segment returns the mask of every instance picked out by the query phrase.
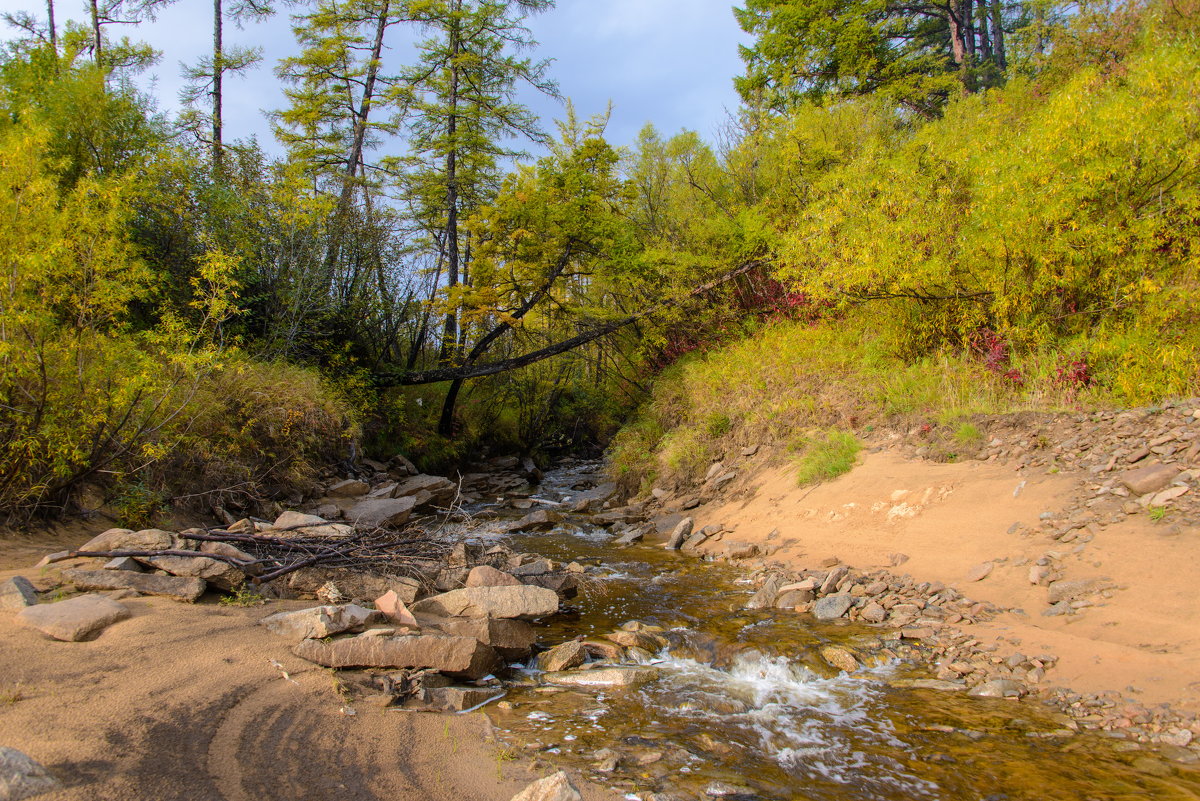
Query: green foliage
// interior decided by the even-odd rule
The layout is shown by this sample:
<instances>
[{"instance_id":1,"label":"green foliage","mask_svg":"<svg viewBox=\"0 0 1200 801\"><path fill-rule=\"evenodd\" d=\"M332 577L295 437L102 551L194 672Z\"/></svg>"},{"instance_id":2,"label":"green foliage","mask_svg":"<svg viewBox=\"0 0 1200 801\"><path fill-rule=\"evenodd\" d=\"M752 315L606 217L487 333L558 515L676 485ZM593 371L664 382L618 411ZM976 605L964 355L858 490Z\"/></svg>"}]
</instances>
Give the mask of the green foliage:
<instances>
[{"instance_id":1,"label":"green foliage","mask_svg":"<svg viewBox=\"0 0 1200 801\"><path fill-rule=\"evenodd\" d=\"M220 605L238 607L252 607L262 605L266 603L266 598L253 587L247 584L243 584L230 594L222 595L218 602Z\"/></svg>"},{"instance_id":2,"label":"green foliage","mask_svg":"<svg viewBox=\"0 0 1200 801\"><path fill-rule=\"evenodd\" d=\"M118 526L137 530L156 527L165 511L165 500L162 494L148 488L141 478L130 482L119 482L115 489L115 494L110 504L117 515Z\"/></svg>"},{"instance_id":3,"label":"green foliage","mask_svg":"<svg viewBox=\"0 0 1200 801\"><path fill-rule=\"evenodd\" d=\"M964 422L957 427L954 433L954 438L957 443L964 446L969 446L978 444L982 439L982 435L977 426L968 422Z\"/></svg>"},{"instance_id":4,"label":"green foliage","mask_svg":"<svg viewBox=\"0 0 1200 801\"><path fill-rule=\"evenodd\" d=\"M850 432L832 430L823 435L804 439L794 445L800 452L797 461L797 481L801 486L835 478L851 470L862 447L862 443Z\"/></svg>"}]
</instances>

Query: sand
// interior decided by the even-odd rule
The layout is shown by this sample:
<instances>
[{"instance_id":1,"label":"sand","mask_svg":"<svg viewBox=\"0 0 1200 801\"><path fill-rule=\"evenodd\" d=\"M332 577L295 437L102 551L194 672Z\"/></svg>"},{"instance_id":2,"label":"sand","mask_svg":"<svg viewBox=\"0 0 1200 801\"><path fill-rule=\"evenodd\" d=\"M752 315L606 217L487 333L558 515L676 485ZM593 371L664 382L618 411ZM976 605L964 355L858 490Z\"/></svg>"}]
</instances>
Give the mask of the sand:
<instances>
[{"instance_id":1,"label":"sand","mask_svg":"<svg viewBox=\"0 0 1200 801\"><path fill-rule=\"evenodd\" d=\"M1083 692L1121 691L1146 704L1171 702L1183 710L1200 711L1200 605L1195 587L1195 566L1200 563L1200 520L1167 526L1153 523L1144 513L1103 529L1077 554L1071 553L1078 543L1056 543L1040 531L1026 537L1012 528L1037 529L1042 512L1058 512L1076 502L1085 483L1083 475L1018 472L1005 464L977 462L951 464L909 459L887 450L863 455L851 473L815 487L799 488L787 466L762 467L739 476L740 498L691 511L698 527L720 522L735 531L705 548L715 552L731 541L783 545L771 558L795 568L812 568L831 555L859 569L889 568L895 552L910 558L892 571L924 581L942 581L974 599L1025 612L1005 612L992 621L971 627L979 641L1001 640L1010 652L1057 654L1060 660L1045 682ZM1108 577L1118 586L1112 597L1074 617L1042 617L1048 591L1028 581L1029 565L1014 565L1022 559L1034 561L1050 550L1064 554L1065 579ZM968 570L986 560L995 563L990 575L978 582L967 581Z\"/></svg>"},{"instance_id":2,"label":"sand","mask_svg":"<svg viewBox=\"0 0 1200 801\"><path fill-rule=\"evenodd\" d=\"M438 714L386 710L368 699L345 703L336 690L334 673L293 656L287 643L255 625L265 609L182 604L163 599L141 598L124 601L134 616L107 629L93 642L61 643L15 625L9 612L0 616L0 745L17 748L42 763L65 784L63 790L38 797L47 801L309 801L464 801L505 801L542 774L530 771L528 757L499 750L484 713ZM5 542L0 580L19 572L37 582L28 551L44 554L68 535ZM621 798L619 794L573 779L589 801ZM14 560L26 568L11 570Z\"/></svg>"}]
</instances>

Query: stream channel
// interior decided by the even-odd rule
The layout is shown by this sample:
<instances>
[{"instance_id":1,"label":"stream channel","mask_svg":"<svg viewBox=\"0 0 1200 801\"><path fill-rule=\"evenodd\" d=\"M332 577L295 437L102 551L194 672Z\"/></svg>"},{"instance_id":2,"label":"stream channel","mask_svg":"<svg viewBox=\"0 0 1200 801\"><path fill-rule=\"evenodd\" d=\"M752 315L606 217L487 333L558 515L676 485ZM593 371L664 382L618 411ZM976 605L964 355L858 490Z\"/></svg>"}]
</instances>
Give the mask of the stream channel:
<instances>
[{"instance_id":1,"label":"stream channel","mask_svg":"<svg viewBox=\"0 0 1200 801\"><path fill-rule=\"evenodd\" d=\"M903 687L906 679L931 677L929 670L880 655L887 630L857 624L835 625L785 611L743 609L754 590L744 572L725 562L704 561L650 544L613 549L610 534L581 515L547 533L504 536L486 525L471 529L476 539L588 566L588 579L569 612L539 623L539 641L548 647L578 636L598 637L634 620L662 627L671 645L647 662L659 669L659 678L637 688L562 688L543 685L532 667L514 670L503 701L484 707L502 740L518 751L579 772L636 800L659 791L674 799L728 798L829 801L851 799L975 799L993 801L1025 799L1200 799L1200 769L1166 762L1144 748L1118 739L1063 729L1068 717L1037 701L974 698L960 692ZM571 499L576 489L603 481L597 462L572 462L550 471L531 496L555 503ZM849 675L831 667L818 652L830 643L851 648L867 666Z\"/></svg>"}]
</instances>

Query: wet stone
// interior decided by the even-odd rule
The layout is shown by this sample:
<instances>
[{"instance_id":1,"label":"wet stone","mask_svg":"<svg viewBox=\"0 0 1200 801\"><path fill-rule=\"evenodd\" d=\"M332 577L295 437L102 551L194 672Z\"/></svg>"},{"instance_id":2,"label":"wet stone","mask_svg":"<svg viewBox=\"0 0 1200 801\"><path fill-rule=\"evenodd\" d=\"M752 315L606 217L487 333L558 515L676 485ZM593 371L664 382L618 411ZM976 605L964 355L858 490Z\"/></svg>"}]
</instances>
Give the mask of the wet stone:
<instances>
[{"instance_id":1,"label":"wet stone","mask_svg":"<svg viewBox=\"0 0 1200 801\"><path fill-rule=\"evenodd\" d=\"M813 608L813 615L820 620L833 620L843 617L853 604L853 598L848 594L836 594L826 596L816 601Z\"/></svg>"}]
</instances>

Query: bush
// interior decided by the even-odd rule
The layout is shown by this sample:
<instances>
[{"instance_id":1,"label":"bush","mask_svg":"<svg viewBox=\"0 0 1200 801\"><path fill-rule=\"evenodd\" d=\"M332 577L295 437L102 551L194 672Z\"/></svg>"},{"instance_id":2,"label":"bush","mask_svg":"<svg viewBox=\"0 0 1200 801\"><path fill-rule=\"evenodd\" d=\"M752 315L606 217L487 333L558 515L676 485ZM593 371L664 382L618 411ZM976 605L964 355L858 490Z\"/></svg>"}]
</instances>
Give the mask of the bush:
<instances>
[{"instance_id":1,"label":"bush","mask_svg":"<svg viewBox=\"0 0 1200 801\"><path fill-rule=\"evenodd\" d=\"M850 472L863 445L854 435L848 432L834 430L820 437L803 440L796 445L800 451L797 466L797 481L801 486L831 479Z\"/></svg>"}]
</instances>

